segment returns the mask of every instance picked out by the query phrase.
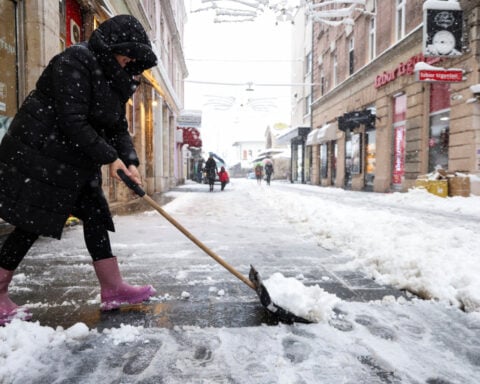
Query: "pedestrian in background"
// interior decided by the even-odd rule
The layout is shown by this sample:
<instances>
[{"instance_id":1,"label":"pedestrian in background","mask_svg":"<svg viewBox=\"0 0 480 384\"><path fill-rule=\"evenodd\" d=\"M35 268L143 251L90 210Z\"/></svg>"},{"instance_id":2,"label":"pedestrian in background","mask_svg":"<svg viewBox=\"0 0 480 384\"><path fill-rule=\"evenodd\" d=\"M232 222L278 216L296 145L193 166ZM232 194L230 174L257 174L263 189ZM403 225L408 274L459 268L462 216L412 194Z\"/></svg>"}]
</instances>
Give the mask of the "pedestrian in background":
<instances>
[{"instance_id":1,"label":"pedestrian in background","mask_svg":"<svg viewBox=\"0 0 480 384\"><path fill-rule=\"evenodd\" d=\"M210 191L211 193L214 189L214 185L218 170L216 162L213 157L212 154L209 154L209 158L207 160L205 164L205 168L204 169L206 173L206 177L209 185Z\"/></svg>"},{"instance_id":2,"label":"pedestrian in background","mask_svg":"<svg viewBox=\"0 0 480 384\"><path fill-rule=\"evenodd\" d=\"M229 181L229 176L224 166L223 165L218 173L218 174L221 185L221 191L223 191L226 185Z\"/></svg>"},{"instance_id":3,"label":"pedestrian in background","mask_svg":"<svg viewBox=\"0 0 480 384\"><path fill-rule=\"evenodd\" d=\"M117 308L123 303L135 304L146 300L156 293L152 286L131 286L123 281L116 258L112 253L108 231L115 231L108 204L102 190L101 165L109 165L110 177L120 180L116 171L121 170L137 184L141 184L141 177L138 171L139 160L129 133L126 117L126 104L140 83L136 79L143 71L156 65L157 60L145 30L137 19L129 15L118 15L104 22L92 34L89 41L74 45L52 58L36 83L36 87L25 100L11 124L0 145L0 217L16 227L4 242L0 252L0 324L4 324L16 317L28 319L32 316L25 308L18 307L8 296L8 287L16 269L39 236L46 236L60 239L66 221L71 213L82 220L86 247L93 260L93 265L101 287L101 309L108 310Z\"/></svg>"},{"instance_id":4,"label":"pedestrian in background","mask_svg":"<svg viewBox=\"0 0 480 384\"><path fill-rule=\"evenodd\" d=\"M257 182L257 184L261 185L262 180L263 176L263 167L259 162L255 167L254 169L255 175Z\"/></svg>"},{"instance_id":5,"label":"pedestrian in background","mask_svg":"<svg viewBox=\"0 0 480 384\"><path fill-rule=\"evenodd\" d=\"M273 164L271 159L266 159L265 162L265 170L267 185L270 185L270 183L272 175L274 172Z\"/></svg>"}]
</instances>

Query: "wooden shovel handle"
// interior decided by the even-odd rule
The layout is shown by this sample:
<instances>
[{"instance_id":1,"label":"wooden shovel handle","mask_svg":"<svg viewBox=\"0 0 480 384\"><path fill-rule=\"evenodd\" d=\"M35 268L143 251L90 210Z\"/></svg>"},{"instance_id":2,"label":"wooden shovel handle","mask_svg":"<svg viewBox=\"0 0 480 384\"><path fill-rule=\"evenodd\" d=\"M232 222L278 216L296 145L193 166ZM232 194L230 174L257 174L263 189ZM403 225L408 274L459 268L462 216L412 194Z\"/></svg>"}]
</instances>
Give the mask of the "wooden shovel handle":
<instances>
[{"instance_id":1,"label":"wooden shovel handle","mask_svg":"<svg viewBox=\"0 0 480 384\"><path fill-rule=\"evenodd\" d=\"M155 209L167 220L195 244L206 253L231 273L247 285L254 290L256 290L255 284L239 272L203 243L175 219L165 211L162 207L143 191L141 187L133 182L122 170L118 170L117 172L127 186L143 199L151 206Z\"/></svg>"}]
</instances>

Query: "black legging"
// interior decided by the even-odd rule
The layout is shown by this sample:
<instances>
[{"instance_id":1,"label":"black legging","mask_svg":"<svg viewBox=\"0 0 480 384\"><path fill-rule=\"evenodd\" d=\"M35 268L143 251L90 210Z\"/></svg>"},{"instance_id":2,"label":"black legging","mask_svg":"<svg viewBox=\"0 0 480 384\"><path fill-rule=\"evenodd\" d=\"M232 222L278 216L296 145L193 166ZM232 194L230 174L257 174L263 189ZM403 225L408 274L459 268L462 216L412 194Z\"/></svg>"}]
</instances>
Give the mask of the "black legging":
<instances>
[{"instance_id":1,"label":"black legging","mask_svg":"<svg viewBox=\"0 0 480 384\"><path fill-rule=\"evenodd\" d=\"M8 236L0 250L0 267L12 271L16 269L39 236L39 235L24 230L20 228L15 228L13 232ZM102 223L98 223L93 220L87 220L83 223L84 237L86 246L91 256L94 261L113 257L108 232Z\"/></svg>"}]
</instances>

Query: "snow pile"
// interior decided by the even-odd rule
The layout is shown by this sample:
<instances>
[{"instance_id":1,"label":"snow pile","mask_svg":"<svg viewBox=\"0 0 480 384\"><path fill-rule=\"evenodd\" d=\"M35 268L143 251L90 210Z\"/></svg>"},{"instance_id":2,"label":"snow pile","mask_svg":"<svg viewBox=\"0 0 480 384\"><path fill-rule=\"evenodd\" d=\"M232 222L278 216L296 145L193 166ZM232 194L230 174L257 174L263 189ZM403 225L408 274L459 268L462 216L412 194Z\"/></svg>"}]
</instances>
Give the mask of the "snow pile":
<instances>
[{"instance_id":1,"label":"snow pile","mask_svg":"<svg viewBox=\"0 0 480 384\"><path fill-rule=\"evenodd\" d=\"M480 247L478 219L480 215L480 196L440 198L421 189L413 189L406 193L382 194L344 191L339 189L316 188L314 194L302 196L278 189L265 189L265 200L274 210L280 207L288 222L298 227L300 232L312 234L321 247L339 252L351 260L343 266L353 270L361 270L381 283L408 290L424 298L433 298L451 303L468 311L480 311L480 265L476 256ZM312 186L296 185L288 188L303 191L313 190Z\"/></svg>"},{"instance_id":2,"label":"snow pile","mask_svg":"<svg viewBox=\"0 0 480 384\"><path fill-rule=\"evenodd\" d=\"M0 364L0 383L7 383L1 378L14 377L19 372L28 367L28 370L39 374L44 372L50 368L42 363L40 357L44 354L46 349L57 348L68 342L83 339L88 336L90 332L87 326L82 323L78 323L65 330L61 326L56 329L45 326L40 326L39 322L27 322L15 319L11 323L4 327L0 327L0 361L4 362Z\"/></svg>"},{"instance_id":3,"label":"snow pile","mask_svg":"<svg viewBox=\"0 0 480 384\"><path fill-rule=\"evenodd\" d=\"M107 335L107 339L115 345L134 342L140 337L142 333L143 327L136 327L129 325L121 324L119 328L106 329L102 332Z\"/></svg>"},{"instance_id":4,"label":"snow pile","mask_svg":"<svg viewBox=\"0 0 480 384\"><path fill-rule=\"evenodd\" d=\"M332 316L334 307L340 300L336 295L328 293L317 285L307 287L298 280L294 278L286 278L280 273L274 273L268 280L262 281L269 294L272 301L278 306L288 311L301 318L314 322L326 321Z\"/></svg>"}]
</instances>

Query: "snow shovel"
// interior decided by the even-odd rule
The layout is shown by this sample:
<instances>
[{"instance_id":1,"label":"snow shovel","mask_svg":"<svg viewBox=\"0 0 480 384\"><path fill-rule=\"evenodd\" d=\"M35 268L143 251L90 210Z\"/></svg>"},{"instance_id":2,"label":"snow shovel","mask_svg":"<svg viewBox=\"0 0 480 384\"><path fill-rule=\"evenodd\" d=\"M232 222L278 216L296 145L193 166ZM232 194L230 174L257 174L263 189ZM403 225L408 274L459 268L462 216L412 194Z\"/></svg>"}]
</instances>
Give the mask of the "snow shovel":
<instances>
[{"instance_id":1,"label":"snow shovel","mask_svg":"<svg viewBox=\"0 0 480 384\"><path fill-rule=\"evenodd\" d=\"M262 305L279 320L288 323L297 322L306 323L310 323L310 321L300 317L277 305L272 301L266 288L263 284L259 272L251 265L248 279L229 264L218 255L199 240L189 231L170 215L157 203L149 196L145 192L142 188L127 176L122 170L118 170L117 173L124 183L133 191L161 214L166 219L196 245L236 277L252 289L256 291Z\"/></svg>"}]
</instances>

